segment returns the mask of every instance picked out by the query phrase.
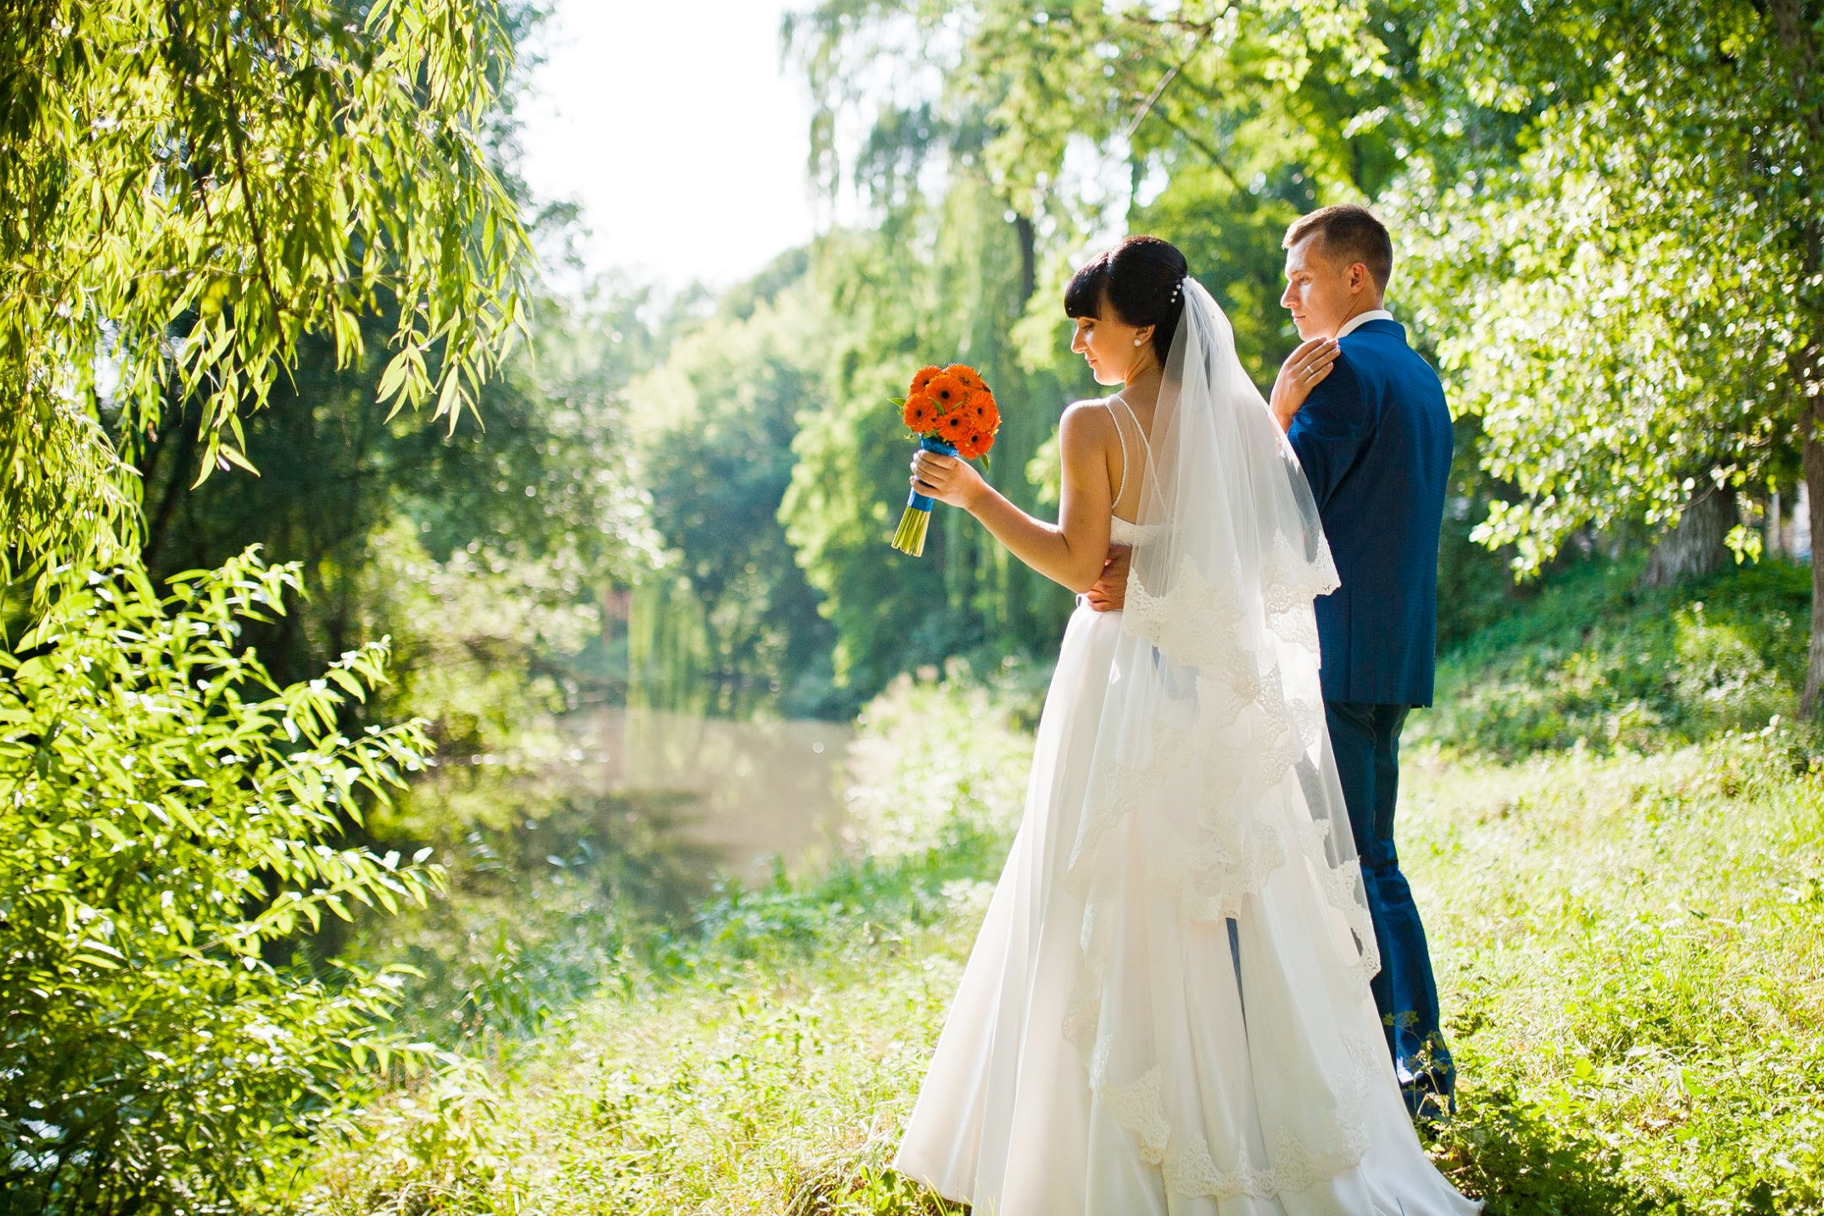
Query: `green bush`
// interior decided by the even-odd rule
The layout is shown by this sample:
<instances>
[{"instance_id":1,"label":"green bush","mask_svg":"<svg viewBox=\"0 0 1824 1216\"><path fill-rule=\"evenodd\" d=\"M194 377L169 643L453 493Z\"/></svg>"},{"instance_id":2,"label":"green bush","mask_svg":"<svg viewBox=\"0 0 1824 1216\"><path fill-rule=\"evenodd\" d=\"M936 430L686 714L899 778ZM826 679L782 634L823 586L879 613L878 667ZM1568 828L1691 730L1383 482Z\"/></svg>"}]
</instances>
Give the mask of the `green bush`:
<instances>
[{"instance_id":1,"label":"green bush","mask_svg":"<svg viewBox=\"0 0 1824 1216\"><path fill-rule=\"evenodd\" d=\"M1810 590L1810 570L1775 560L1730 568L1710 578L1670 589L1639 589L1639 559L1588 564L1559 574L1524 611L1500 619L1441 657L1436 706L1412 718L1411 741L1432 740L1452 755L1512 758L1580 744L1598 753L1683 746L1731 730L1758 730L1775 715L1793 716L1805 672Z\"/></svg>"},{"instance_id":2,"label":"green bush","mask_svg":"<svg viewBox=\"0 0 1824 1216\"><path fill-rule=\"evenodd\" d=\"M244 622L272 619L298 582L294 568L268 568L251 552L214 571L180 575L164 598L134 569L69 584L15 647L0 650L0 1120L0 1186L25 1209L51 1212L236 1211L289 1182L287 1164L370 1064L387 1062L392 1050L379 1024L390 1001L390 975L342 970L319 977L293 958L296 935L360 904L421 903L438 876L418 863L334 844L370 801L383 799L419 766L427 745L416 723L345 737L337 724L350 699L365 699L385 677L382 645L346 653L322 678L279 688L238 640Z\"/></svg>"}]
</instances>

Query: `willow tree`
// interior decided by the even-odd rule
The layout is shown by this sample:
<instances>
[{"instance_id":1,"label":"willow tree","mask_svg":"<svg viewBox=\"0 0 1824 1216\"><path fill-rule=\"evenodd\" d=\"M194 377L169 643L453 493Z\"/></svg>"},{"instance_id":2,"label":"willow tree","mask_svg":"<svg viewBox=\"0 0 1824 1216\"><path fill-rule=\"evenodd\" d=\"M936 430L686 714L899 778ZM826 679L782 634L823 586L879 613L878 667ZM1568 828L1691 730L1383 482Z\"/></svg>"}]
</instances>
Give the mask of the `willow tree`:
<instances>
[{"instance_id":1,"label":"willow tree","mask_svg":"<svg viewBox=\"0 0 1824 1216\"><path fill-rule=\"evenodd\" d=\"M871 230L832 234L819 244L815 281L847 323L826 378L827 406L798 431L794 483L781 511L791 538L837 632L837 676L866 694L901 669L985 644L993 650L1018 650L1055 633L1066 599L1006 556L966 519L941 511L930 550L917 562L892 553L884 543L903 504L908 443L888 401L903 394L911 373L926 363L968 362L983 373L1001 402L1003 425L990 461L993 481L1018 504L1038 503L1027 465L1049 433L1065 392L1051 368L1023 364L1013 335L1039 280L1040 239L1030 201L1018 198L986 168L980 153L994 131L982 104L949 88L960 64L940 6L831 0L786 21L786 47L820 101L812 129L812 175L830 200L853 193L866 207ZM837 135L859 117L856 139Z\"/></svg>"},{"instance_id":2,"label":"willow tree","mask_svg":"<svg viewBox=\"0 0 1824 1216\"><path fill-rule=\"evenodd\" d=\"M363 316L393 317L380 393L387 408L424 405L453 423L506 348L519 323L523 230L485 149L484 122L513 50L495 9L465 0L383 0L370 6L303 0L277 5L181 0L5 0L0 20L0 579L10 593L0 631L0 1127L6 1139L0 1189L25 1209L53 1212L265 1210L283 1198L300 1145L349 1092L349 1078L386 1051L387 984L357 968L320 976L292 954L297 934L362 904L423 900L436 878L417 863L341 844L348 825L400 786L431 744L418 725L345 732L355 702L373 698L386 679L384 643L352 648L318 677L285 685L246 649L247 630L282 614L299 578L249 555L156 586L139 565L138 474L109 436L132 442L178 401L190 405L205 476L247 465L242 418L265 403L307 339L328 343L343 364L363 353Z\"/></svg>"},{"instance_id":3,"label":"willow tree","mask_svg":"<svg viewBox=\"0 0 1824 1216\"><path fill-rule=\"evenodd\" d=\"M381 394L390 407L428 405L453 423L518 328L523 235L516 208L490 165L481 136L513 47L492 7L463 0L380 0L372 5L316 0L278 5L207 0L7 0L0 21L0 515L8 572L125 556L134 523L132 475L98 424L106 412L126 430L155 424L167 396L199 401L205 471L246 465L239 416L260 406L309 333L325 335L344 364L362 352L360 316L386 305L397 312Z\"/></svg>"},{"instance_id":4,"label":"willow tree","mask_svg":"<svg viewBox=\"0 0 1824 1216\"><path fill-rule=\"evenodd\" d=\"M995 484L1031 509L1055 486L1055 420L1068 399L1097 391L1067 347L1060 288L1077 261L1124 226L1174 239L1235 316L1241 350L1264 379L1294 339L1278 306L1281 235L1289 221L1331 191L1377 191L1399 166L1384 131L1347 128L1364 95L1392 90L1358 49L1359 6L1349 3L1111 5L1011 0L826 0L787 22L787 47L820 101L812 126L812 173L830 199L859 199L875 232L825 243L831 289L843 293L837 314L867 321L834 384L836 423L800 433L798 483L785 505L798 547L836 622L841 646L884 667L931 656L929 605L944 604L950 638L1017 646L1048 645L1067 602L970 524L945 511L933 563L943 570L942 590L923 588L919 573L888 570L872 529L898 507L884 502L884 488L901 484L905 454L884 401L918 362L956 357L979 363L1003 402L1004 431L993 455Z\"/></svg>"}]
</instances>

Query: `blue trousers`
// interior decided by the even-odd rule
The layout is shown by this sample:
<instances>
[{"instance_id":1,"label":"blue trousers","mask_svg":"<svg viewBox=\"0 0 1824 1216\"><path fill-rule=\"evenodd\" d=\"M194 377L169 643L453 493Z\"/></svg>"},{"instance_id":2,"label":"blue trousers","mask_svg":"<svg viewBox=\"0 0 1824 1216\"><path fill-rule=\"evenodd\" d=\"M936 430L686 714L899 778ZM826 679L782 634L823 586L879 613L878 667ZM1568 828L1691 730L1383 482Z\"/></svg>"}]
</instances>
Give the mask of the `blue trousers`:
<instances>
[{"instance_id":1,"label":"blue trousers","mask_svg":"<svg viewBox=\"0 0 1824 1216\"><path fill-rule=\"evenodd\" d=\"M1441 1030L1435 980L1420 916L1400 867L1393 833L1398 783L1398 744L1409 706L1326 701L1326 717L1363 876L1369 908L1381 958L1381 968L1371 986L1408 1108L1415 1114L1446 1114L1454 1109L1455 1070Z\"/></svg>"}]
</instances>

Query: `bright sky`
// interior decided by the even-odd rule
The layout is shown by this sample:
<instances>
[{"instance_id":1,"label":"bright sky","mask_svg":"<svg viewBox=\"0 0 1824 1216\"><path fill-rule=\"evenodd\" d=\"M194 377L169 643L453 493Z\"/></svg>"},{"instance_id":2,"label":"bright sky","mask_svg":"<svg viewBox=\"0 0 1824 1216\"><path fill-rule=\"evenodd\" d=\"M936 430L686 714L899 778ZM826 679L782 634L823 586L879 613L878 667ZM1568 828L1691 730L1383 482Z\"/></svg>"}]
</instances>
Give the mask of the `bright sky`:
<instances>
[{"instance_id":1,"label":"bright sky","mask_svg":"<svg viewBox=\"0 0 1824 1216\"><path fill-rule=\"evenodd\" d=\"M810 101L801 79L781 73L778 27L792 0L694 0L689 5L615 0L559 0L542 38L547 53L523 112L526 177L540 197L577 201L594 236L581 250L593 271L622 268L675 289L696 279L723 288L757 271L777 253L812 236L814 216L806 169Z\"/></svg>"}]
</instances>

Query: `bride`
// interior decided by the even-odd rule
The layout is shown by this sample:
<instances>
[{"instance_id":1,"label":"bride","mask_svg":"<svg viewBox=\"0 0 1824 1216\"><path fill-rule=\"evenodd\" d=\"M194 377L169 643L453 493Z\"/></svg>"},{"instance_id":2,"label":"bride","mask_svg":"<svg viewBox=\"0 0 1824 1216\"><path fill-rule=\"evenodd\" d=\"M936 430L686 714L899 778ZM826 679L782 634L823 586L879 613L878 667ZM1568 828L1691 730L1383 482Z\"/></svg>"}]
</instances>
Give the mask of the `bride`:
<instances>
[{"instance_id":1,"label":"bride","mask_svg":"<svg viewBox=\"0 0 1824 1216\"><path fill-rule=\"evenodd\" d=\"M1025 515L962 461L921 452L912 467L919 492L966 510L1033 569L1082 594L1098 582L1110 542L1133 546L1125 612L1096 613L1082 601L1070 620L1040 722L1024 814L893 1165L981 1216L1370 1216L1446 1216L1477 1211L1429 1163L1409 1122L1367 986L1379 963L1322 708L1312 599L1337 585L1310 491L1280 430L1237 358L1229 322L1168 242L1135 236L1083 267L1065 295L1077 350L1112 397L1071 405L1061 419L1062 492L1056 526ZM1287 364L1319 371L1279 390L1301 397L1335 350L1307 342Z\"/></svg>"}]
</instances>

